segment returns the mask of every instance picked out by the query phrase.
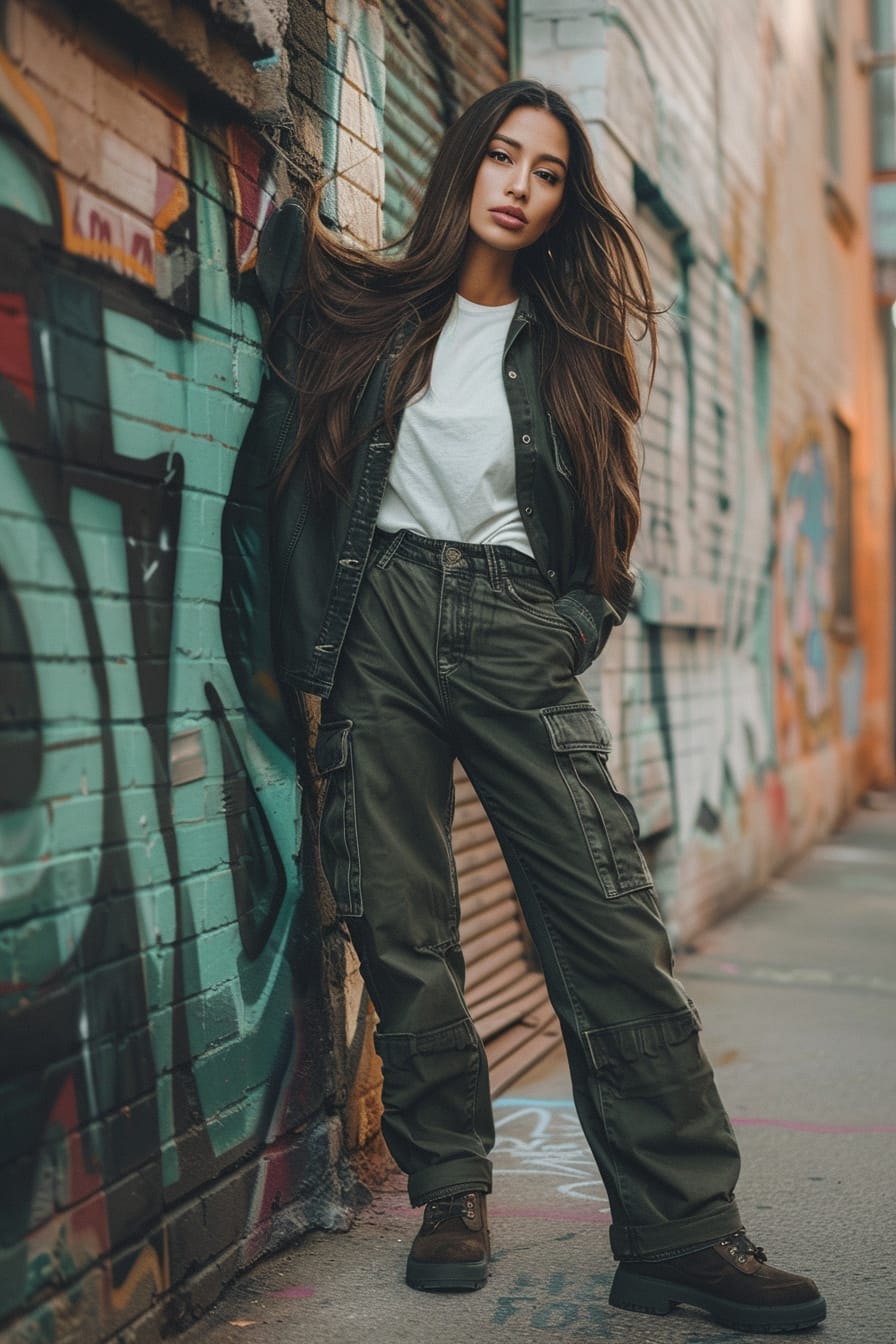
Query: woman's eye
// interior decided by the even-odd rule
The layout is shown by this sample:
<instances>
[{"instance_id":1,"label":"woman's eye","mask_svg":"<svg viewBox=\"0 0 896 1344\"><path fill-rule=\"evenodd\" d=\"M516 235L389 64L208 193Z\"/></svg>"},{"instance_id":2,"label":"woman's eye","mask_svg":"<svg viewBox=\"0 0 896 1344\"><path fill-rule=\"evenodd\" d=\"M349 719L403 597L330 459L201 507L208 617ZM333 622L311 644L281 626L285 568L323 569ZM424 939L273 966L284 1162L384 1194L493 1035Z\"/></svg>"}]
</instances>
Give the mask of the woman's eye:
<instances>
[{"instance_id":1,"label":"woman's eye","mask_svg":"<svg viewBox=\"0 0 896 1344\"><path fill-rule=\"evenodd\" d=\"M557 185L558 179L556 175L546 170L542 170L538 174L542 179L552 185Z\"/></svg>"},{"instance_id":2,"label":"woman's eye","mask_svg":"<svg viewBox=\"0 0 896 1344\"><path fill-rule=\"evenodd\" d=\"M504 151L498 150L489 150L489 156L496 161L505 161L510 162L509 157Z\"/></svg>"}]
</instances>

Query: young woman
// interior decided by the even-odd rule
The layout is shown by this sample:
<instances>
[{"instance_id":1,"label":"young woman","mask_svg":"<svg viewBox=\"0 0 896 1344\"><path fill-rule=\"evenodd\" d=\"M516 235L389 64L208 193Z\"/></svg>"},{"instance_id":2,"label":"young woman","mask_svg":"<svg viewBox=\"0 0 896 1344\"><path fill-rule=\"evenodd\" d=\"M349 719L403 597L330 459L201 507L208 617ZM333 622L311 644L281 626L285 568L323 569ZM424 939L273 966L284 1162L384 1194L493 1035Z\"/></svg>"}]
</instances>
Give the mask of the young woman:
<instances>
[{"instance_id":1,"label":"young woman","mask_svg":"<svg viewBox=\"0 0 896 1344\"><path fill-rule=\"evenodd\" d=\"M269 302L282 311L272 333L271 362L281 373L260 403L256 426L278 473L272 517L272 621L278 676L286 688L323 697L314 757L322 786L320 858L340 916L346 918L379 1021L376 1040L383 1067L383 1134L425 1216L407 1261L407 1283L426 1289L477 1288L486 1281L490 1247L486 1211L494 1136L485 1054L464 1002L457 887L450 842L453 760L459 757L485 806L502 846L562 1026L578 1114L612 1203L611 1250L620 1262L609 1300L621 1308L659 1313L688 1301L734 1328L787 1331L821 1321L826 1307L812 1281L773 1269L744 1233L733 1193L740 1163L736 1143L699 1041L698 1013L677 980L630 803L610 780L608 730L576 680L624 617L634 588L629 562L639 523L638 467L631 432L641 407L629 328L636 319L656 353L650 284L632 228L601 186L585 129L563 98L533 81L514 81L480 98L444 136L417 219L400 254L351 248L293 201L280 209L261 237L258 272Z\"/></svg>"}]
</instances>

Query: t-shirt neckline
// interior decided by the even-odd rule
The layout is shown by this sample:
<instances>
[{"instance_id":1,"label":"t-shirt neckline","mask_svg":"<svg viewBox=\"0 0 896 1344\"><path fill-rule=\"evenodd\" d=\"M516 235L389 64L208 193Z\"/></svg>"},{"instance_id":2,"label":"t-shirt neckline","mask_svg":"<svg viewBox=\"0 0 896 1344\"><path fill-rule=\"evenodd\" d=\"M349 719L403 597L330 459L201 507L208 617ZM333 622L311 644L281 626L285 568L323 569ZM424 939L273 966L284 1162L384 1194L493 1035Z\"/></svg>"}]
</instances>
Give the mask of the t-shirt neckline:
<instances>
[{"instance_id":1,"label":"t-shirt neckline","mask_svg":"<svg viewBox=\"0 0 896 1344\"><path fill-rule=\"evenodd\" d=\"M519 302L518 298L506 304L500 305L483 305L467 299L458 292L456 298L459 311L480 315L490 314L496 316L507 314L513 311L517 306Z\"/></svg>"}]
</instances>

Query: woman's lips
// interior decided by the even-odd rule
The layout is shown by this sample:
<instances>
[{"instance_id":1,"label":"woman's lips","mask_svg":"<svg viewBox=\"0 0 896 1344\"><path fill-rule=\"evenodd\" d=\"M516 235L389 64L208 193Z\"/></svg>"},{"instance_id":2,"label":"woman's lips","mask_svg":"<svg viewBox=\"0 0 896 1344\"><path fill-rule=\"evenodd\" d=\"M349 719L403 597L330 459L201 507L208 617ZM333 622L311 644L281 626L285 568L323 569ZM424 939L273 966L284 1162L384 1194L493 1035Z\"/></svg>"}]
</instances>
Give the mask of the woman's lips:
<instances>
[{"instance_id":1,"label":"woman's lips","mask_svg":"<svg viewBox=\"0 0 896 1344\"><path fill-rule=\"evenodd\" d=\"M519 231L525 227L526 221L513 214L500 209L493 209L489 212L496 223L505 228L515 231Z\"/></svg>"}]
</instances>

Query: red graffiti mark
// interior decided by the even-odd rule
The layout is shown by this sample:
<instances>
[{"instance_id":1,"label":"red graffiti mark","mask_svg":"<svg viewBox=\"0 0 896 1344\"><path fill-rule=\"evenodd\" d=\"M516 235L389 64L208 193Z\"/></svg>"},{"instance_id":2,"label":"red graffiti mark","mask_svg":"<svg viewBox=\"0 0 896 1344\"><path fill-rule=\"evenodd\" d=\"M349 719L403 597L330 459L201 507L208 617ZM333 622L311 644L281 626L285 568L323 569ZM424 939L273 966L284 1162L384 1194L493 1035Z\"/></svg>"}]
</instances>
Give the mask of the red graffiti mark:
<instances>
[{"instance_id":1,"label":"red graffiti mark","mask_svg":"<svg viewBox=\"0 0 896 1344\"><path fill-rule=\"evenodd\" d=\"M103 1178L101 1166L89 1161L85 1155L80 1127L82 1122L79 1116L73 1078L69 1074L59 1091L48 1119L48 1128L56 1125L66 1136L68 1191L68 1202L73 1204L88 1197L101 1189Z\"/></svg>"},{"instance_id":2,"label":"red graffiti mark","mask_svg":"<svg viewBox=\"0 0 896 1344\"><path fill-rule=\"evenodd\" d=\"M23 295L9 292L0 292L0 377L10 381L34 406L36 399L27 314Z\"/></svg>"},{"instance_id":3,"label":"red graffiti mark","mask_svg":"<svg viewBox=\"0 0 896 1344\"><path fill-rule=\"evenodd\" d=\"M291 1286L272 1293L268 1295L275 1298L296 1299L304 1299L311 1298L314 1294L314 1289L309 1287Z\"/></svg>"},{"instance_id":4,"label":"red graffiti mark","mask_svg":"<svg viewBox=\"0 0 896 1344\"><path fill-rule=\"evenodd\" d=\"M780 774L772 772L768 774L763 782L768 813L779 836L786 837L789 827L789 816L787 795Z\"/></svg>"},{"instance_id":5,"label":"red graffiti mark","mask_svg":"<svg viewBox=\"0 0 896 1344\"><path fill-rule=\"evenodd\" d=\"M145 233L135 233L130 242L130 254L140 265L151 269L153 265L152 247L149 236Z\"/></svg>"},{"instance_id":6,"label":"red graffiti mark","mask_svg":"<svg viewBox=\"0 0 896 1344\"><path fill-rule=\"evenodd\" d=\"M228 169L233 197L235 216L234 225L237 262L240 271L248 269L254 262L258 234L272 207L272 197L262 184L262 167L265 151L261 143L243 127L231 127L228 131L228 145L230 161Z\"/></svg>"},{"instance_id":7,"label":"red graffiti mark","mask_svg":"<svg viewBox=\"0 0 896 1344\"><path fill-rule=\"evenodd\" d=\"M103 217L97 209L91 209L89 214L88 237L93 241L112 244L112 227L109 219Z\"/></svg>"}]
</instances>

